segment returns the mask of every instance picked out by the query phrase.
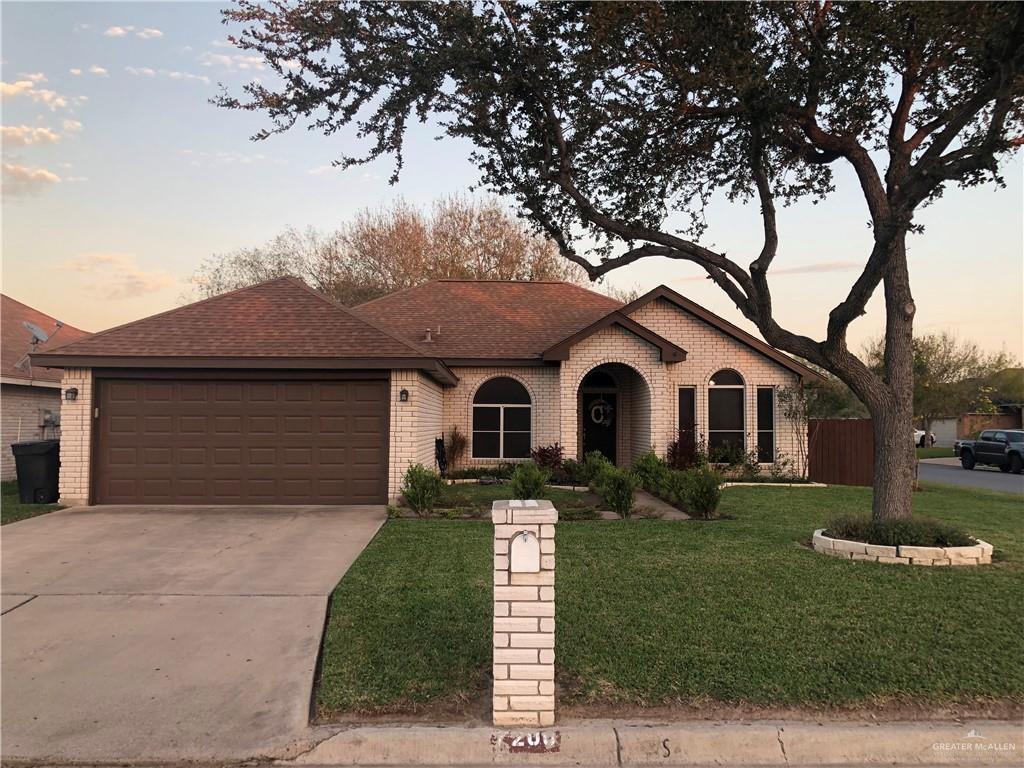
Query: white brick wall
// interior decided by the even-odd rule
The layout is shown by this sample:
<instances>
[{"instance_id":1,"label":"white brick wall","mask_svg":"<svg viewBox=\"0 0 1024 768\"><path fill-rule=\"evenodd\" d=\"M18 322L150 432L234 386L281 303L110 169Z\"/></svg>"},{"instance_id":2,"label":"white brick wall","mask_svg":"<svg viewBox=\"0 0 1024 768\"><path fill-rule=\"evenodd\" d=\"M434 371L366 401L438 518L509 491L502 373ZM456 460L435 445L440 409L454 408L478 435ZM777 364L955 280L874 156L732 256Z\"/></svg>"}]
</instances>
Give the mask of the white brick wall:
<instances>
[{"instance_id":1,"label":"white brick wall","mask_svg":"<svg viewBox=\"0 0 1024 768\"><path fill-rule=\"evenodd\" d=\"M434 449L434 439L443 434L443 390L436 382L415 370L392 370L391 375L391 387L389 459L389 498L394 499L398 496L404 475L409 466L418 462L428 468L436 468ZM409 392L408 402L401 402L400 394L403 389Z\"/></svg>"},{"instance_id":2,"label":"white brick wall","mask_svg":"<svg viewBox=\"0 0 1024 768\"><path fill-rule=\"evenodd\" d=\"M66 505L87 504L90 496L90 484L91 438L93 419L93 377L91 369L71 368L65 370L62 382L63 391L73 386L78 389L77 399L73 401L63 400L61 406L62 435L60 449L61 468L60 473L60 501Z\"/></svg>"},{"instance_id":3,"label":"white brick wall","mask_svg":"<svg viewBox=\"0 0 1024 768\"><path fill-rule=\"evenodd\" d=\"M55 415L59 415L61 407L61 391L56 388L3 384L0 393L0 439L2 443L0 454L0 480L10 480L16 477L15 461L10 446L13 442L47 439L56 439L60 437L60 428L43 428L44 411L49 410Z\"/></svg>"}]
</instances>

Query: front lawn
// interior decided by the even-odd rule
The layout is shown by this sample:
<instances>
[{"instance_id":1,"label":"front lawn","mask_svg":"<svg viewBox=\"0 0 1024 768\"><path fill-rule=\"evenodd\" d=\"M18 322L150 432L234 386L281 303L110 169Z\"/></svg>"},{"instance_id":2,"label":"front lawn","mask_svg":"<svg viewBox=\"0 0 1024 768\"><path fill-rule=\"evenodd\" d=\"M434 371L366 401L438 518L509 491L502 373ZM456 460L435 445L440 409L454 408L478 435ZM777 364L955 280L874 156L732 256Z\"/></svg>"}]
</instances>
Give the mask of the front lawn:
<instances>
[{"instance_id":1,"label":"front lawn","mask_svg":"<svg viewBox=\"0 0 1024 768\"><path fill-rule=\"evenodd\" d=\"M869 489L730 488L724 492L722 511L735 519L712 522L644 520L566 523L558 527L557 662L560 702L607 714L616 707L739 704L749 707L879 707L895 702L919 705L1000 703L1018 707L1024 700L1024 620L1018 606L1024 587L1024 552L1019 499L1015 495L929 485L914 497L917 513L956 523L996 546L996 563L979 568L922 568L835 560L800 546L830 513L862 511L869 506ZM490 666L491 523L483 521L389 521L333 593L318 700L321 714L459 710L471 702L488 702Z\"/></svg>"},{"instance_id":2,"label":"front lawn","mask_svg":"<svg viewBox=\"0 0 1024 768\"><path fill-rule=\"evenodd\" d=\"M916 447L917 459L948 458L955 458L952 447L944 447L934 446L932 447Z\"/></svg>"},{"instance_id":3,"label":"front lawn","mask_svg":"<svg viewBox=\"0 0 1024 768\"><path fill-rule=\"evenodd\" d=\"M56 504L24 504L20 502L16 481L5 481L0 484L0 526L40 515L59 509L64 508Z\"/></svg>"}]
</instances>

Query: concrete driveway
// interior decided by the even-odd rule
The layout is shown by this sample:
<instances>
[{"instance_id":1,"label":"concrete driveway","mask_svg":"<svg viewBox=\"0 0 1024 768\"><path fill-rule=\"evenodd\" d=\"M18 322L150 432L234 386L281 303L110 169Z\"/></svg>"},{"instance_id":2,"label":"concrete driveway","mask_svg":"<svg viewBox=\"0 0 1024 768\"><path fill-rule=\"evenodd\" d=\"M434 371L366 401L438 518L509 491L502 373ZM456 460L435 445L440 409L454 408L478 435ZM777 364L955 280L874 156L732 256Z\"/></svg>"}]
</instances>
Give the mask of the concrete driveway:
<instances>
[{"instance_id":1,"label":"concrete driveway","mask_svg":"<svg viewBox=\"0 0 1024 768\"><path fill-rule=\"evenodd\" d=\"M4 526L2 533L2 724L4 758L101 760L229 760L285 754L311 738L308 720L315 667L329 593L386 519L384 507L107 507L70 509Z\"/></svg>"}]
</instances>

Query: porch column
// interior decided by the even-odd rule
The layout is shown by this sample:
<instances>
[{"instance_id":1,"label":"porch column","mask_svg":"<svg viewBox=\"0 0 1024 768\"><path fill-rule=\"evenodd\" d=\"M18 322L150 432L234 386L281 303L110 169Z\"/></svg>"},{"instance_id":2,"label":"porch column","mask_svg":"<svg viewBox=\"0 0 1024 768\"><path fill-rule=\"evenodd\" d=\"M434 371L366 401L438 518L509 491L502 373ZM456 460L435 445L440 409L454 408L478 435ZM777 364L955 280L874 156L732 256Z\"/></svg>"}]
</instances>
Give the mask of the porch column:
<instances>
[{"instance_id":1,"label":"porch column","mask_svg":"<svg viewBox=\"0 0 1024 768\"><path fill-rule=\"evenodd\" d=\"M555 561L554 536L558 514L550 501L493 501L492 516L494 524L493 669L493 721L495 725L552 725L554 721L554 647L555 615L554 592Z\"/></svg>"}]
</instances>

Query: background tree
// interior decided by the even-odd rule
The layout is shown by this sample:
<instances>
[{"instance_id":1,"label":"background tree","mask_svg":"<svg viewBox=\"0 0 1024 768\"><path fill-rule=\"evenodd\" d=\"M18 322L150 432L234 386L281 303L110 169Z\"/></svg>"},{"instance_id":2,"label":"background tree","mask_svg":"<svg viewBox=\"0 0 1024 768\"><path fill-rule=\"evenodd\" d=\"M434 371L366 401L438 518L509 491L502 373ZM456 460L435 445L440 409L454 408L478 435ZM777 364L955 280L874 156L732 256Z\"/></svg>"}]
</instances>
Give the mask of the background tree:
<instances>
[{"instance_id":1,"label":"background tree","mask_svg":"<svg viewBox=\"0 0 1024 768\"><path fill-rule=\"evenodd\" d=\"M192 276L191 283L199 296L209 296L288 274L299 276L348 307L432 279L457 278L516 280L583 280L582 270L562 259L553 243L534 233L520 220L509 214L497 201L455 196L437 201L428 212L400 202L386 209L360 211L352 220L333 232L323 233L311 228L302 231L291 228L264 244L216 255L204 261Z\"/></svg>"},{"instance_id":2,"label":"background tree","mask_svg":"<svg viewBox=\"0 0 1024 768\"><path fill-rule=\"evenodd\" d=\"M942 417L958 416L967 411L988 408L992 390L990 379L1016 364L1005 352L985 353L975 342L959 340L952 332L944 331L917 336L913 341L913 414L926 432L931 432L934 421ZM877 339L865 345L864 358L871 369L881 376L886 376L885 366L884 343L882 339Z\"/></svg>"},{"instance_id":3,"label":"background tree","mask_svg":"<svg viewBox=\"0 0 1024 768\"><path fill-rule=\"evenodd\" d=\"M768 342L830 371L849 385L872 414L875 434L874 516L896 518L910 516L916 455L906 435L912 427L914 305L904 247L918 207L939 196L945 184L998 183L998 159L1021 144L1024 6L1007 3L575 3L561 2L331 3L239 0L224 16L242 27L233 43L264 58L279 79L248 84L243 97L221 94L221 106L266 112L272 125L254 138L264 139L306 120L329 136L351 124L370 144L364 153L340 157L342 168L392 154L399 172L408 121L436 118L447 136L471 141L484 186L514 199L568 259L595 279L648 256L688 260L703 268ZM817 339L783 328L775 319L768 276L779 247L776 204L823 197L832 191L835 164L850 166L859 183L873 239L863 269ZM755 198L763 220L763 246L736 259L701 242L704 207L718 191L732 200ZM873 372L847 348L846 332L880 284L885 294L885 376ZM681 211L689 225L681 229L671 214Z\"/></svg>"}]
</instances>

